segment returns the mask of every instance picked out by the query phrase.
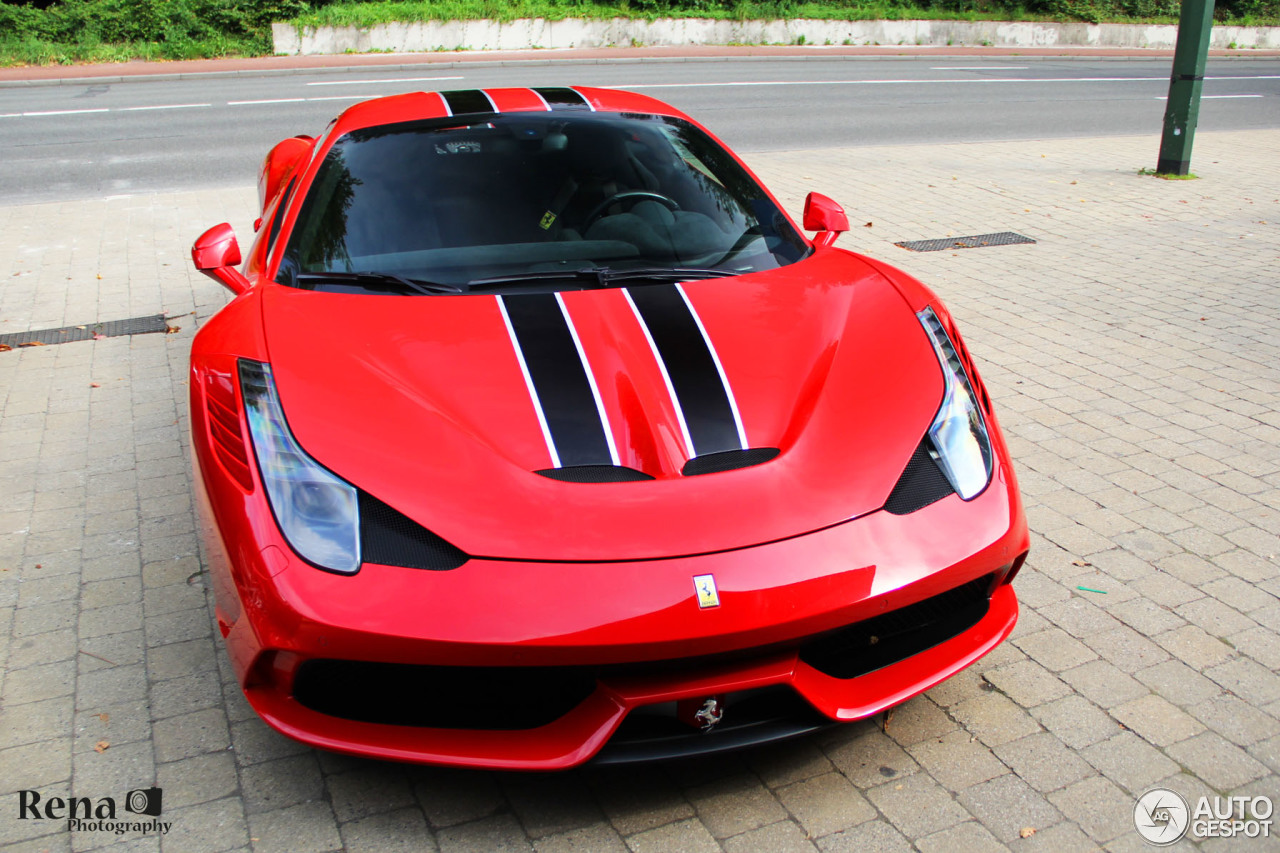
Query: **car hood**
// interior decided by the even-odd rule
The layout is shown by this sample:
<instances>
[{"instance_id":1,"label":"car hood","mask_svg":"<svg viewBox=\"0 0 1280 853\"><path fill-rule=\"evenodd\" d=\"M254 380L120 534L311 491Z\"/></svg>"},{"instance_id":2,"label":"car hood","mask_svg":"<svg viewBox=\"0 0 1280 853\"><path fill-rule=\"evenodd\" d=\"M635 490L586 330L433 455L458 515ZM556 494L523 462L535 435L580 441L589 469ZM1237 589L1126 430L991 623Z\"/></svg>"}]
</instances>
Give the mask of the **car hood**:
<instances>
[{"instance_id":1,"label":"car hood","mask_svg":"<svg viewBox=\"0 0 1280 853\"><path fill-rule=\"evenodd\" d=\"M894 286L853 253L823 250L787 268L738 277L554 294L405 296L316 293L268 283L261 292L267 345L285 415L298 441L318 462L475 557L598 561L671 557L732 549L801 535L882 507L940 404L942 374L920 325ZM599 462L637 471L654 479L631 482L568 482L535 472L557 473L555 450L561 466L581 465L586 479L599 479ZM719 467L750 462L771 454L741 454L740 448L780 450L770 461L715 473L682 474L689 456L728 451Z\"/></svg>"}]
</instances>

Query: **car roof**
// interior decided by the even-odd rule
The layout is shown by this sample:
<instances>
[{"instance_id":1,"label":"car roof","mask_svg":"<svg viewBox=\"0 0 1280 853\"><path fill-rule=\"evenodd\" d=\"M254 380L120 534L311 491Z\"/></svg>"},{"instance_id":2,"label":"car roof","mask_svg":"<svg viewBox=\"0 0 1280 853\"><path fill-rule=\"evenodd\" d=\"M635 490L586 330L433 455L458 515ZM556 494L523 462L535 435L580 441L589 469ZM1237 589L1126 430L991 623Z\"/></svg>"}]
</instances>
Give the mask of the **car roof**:
<instances>
[{"instance_id":1,"label":"car roof","mask_svg":"<svg viewBox=\"0 0 1280 853\"><path fill-rule=\"evenodd\" d=\"M414 92L374 99L353 105L337 117L333 138L357 129L402 122L462 115L521 112L608 112L658 114L690 120L686 115L667 104L652 97L625 91L590 87L529 87L456 90L440 92Z\"/></svg>"}]
</instances>

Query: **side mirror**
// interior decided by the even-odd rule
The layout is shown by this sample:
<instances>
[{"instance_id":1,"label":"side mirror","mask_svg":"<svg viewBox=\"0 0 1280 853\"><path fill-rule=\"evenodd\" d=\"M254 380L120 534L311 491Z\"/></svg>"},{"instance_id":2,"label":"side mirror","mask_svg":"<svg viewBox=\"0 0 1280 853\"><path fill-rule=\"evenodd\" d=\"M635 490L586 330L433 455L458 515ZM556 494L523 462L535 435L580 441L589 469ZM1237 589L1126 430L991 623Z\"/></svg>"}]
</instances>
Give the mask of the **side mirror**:
<instances>
[{"instance_id":1,"label":"side mirror","mask_svg":"<svg viewBox=\"0 0 1280 853\"><path fill-rule=\"evenodd\" d=\"M249 290L249 280L234 267L241 262L241 252L233 230L230 224L222 223L209 229L196 240L192 248L192 258L196 269L204 273L220 283L237 295Z\"/></svg>"},{"instance_id":2,"label":"side mirror","mask_svg":"<svg viewBox=\"0 0 1280 853\"><path fill-rule=\"evenodd\" d=\"M267 206L280 190L288 173L309 153L314 142L311 136L297 136L282 141L274 146L264 160L259 176L259 209L265 211Z\"/></svg>"},{"instance_id":3,"label":"side mirror","mask_svg":"<svg viewBox=\"0 0 1280 853\"><path fill-rule=\"evenodd\" d=\"M832 245L840 234L849 230L848 218L843 209L838 203L826 196L812 191L806 198L803 215L803 226L805 230L818 232L813 240L817 245L823 247Z\"/></svg>"}]
</instances>

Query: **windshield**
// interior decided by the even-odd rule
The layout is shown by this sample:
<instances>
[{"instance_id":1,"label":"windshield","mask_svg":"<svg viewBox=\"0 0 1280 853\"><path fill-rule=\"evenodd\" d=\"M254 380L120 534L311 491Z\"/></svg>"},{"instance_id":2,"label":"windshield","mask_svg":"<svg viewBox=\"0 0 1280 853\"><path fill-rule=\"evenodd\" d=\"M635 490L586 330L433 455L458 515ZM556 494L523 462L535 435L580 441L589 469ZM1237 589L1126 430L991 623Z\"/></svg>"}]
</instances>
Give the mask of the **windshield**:
<instances>
[{"instance_id":1,"label":"windshield","mask_svg":"<svg viewBox=\"0 0 1280 853\"><path fill-rule=\"evenodd\" d=\"M778 208L727 152L690 123L663 115L512 113L404 123L354 131L334 142L308 192L287 245L277 281L299 287L340 292L440 293L596 287L649 275L688 276L737 274L775 268L801 259L809 248Z\"/></svg>"}]
</instances>

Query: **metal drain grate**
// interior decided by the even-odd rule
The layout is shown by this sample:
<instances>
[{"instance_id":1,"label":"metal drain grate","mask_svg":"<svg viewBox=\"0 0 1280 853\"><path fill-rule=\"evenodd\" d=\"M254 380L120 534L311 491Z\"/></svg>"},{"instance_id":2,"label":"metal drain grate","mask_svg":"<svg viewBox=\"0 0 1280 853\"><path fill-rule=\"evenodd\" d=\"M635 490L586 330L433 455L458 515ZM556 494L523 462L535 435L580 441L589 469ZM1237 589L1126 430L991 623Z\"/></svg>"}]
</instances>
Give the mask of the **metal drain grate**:
<instances>
[{"instance_id":1,"label":"metal drain grate","mask_svg":"<svg viewBox=\"0 0 1280 853\"><path fill-rule=\"evenodd\" d=\"M52 345L70 342L90 340L100 337L111 337L150 333L165 333L168 327L163 314L120 320L0 335L0 345L11 347L20 347L26 345Z\"/></svg>"},{"instance_id":2,"label":"metal drain grate","mask_svg":"<svg viewBox=\"0 0 1280 853\"><path fill-rule=\"evenodd\" d=\"M895 245L911 251L922 252L939 251L948 249L971 248L1019 244L1035 244L1035 240L1013 232L999 232L989 234L929 240L896 242Z\"/></svg>"}]
</instances>

